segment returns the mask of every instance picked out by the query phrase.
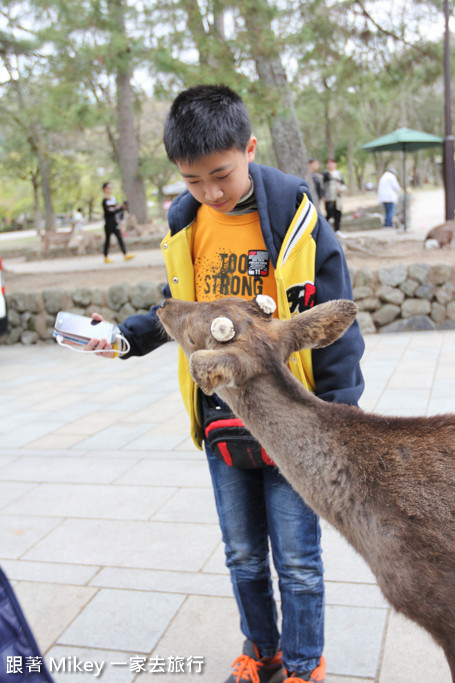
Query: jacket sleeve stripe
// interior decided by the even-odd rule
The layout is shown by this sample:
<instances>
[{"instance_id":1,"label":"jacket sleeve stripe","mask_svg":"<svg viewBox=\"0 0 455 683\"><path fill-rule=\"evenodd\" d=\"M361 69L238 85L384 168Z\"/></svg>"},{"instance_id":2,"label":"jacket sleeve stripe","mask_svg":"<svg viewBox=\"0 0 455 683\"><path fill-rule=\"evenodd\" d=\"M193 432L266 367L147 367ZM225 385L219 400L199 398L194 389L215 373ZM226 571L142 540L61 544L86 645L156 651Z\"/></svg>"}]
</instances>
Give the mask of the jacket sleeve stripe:
<instances>
[{"instance_id":1,"label":"jacket sleeve stripe","mask_svg":"<svg viewBox=\"0 0 455 683\"><path fill-rule=\"evenodd\" d=\"M317 217L317 213L313 204L307 199L307 203L300 206L301 211L293 228L283 253L282 264L284 264L290 255L294 247L310 225L314 225Z\"/></svg>"}]
</instances>

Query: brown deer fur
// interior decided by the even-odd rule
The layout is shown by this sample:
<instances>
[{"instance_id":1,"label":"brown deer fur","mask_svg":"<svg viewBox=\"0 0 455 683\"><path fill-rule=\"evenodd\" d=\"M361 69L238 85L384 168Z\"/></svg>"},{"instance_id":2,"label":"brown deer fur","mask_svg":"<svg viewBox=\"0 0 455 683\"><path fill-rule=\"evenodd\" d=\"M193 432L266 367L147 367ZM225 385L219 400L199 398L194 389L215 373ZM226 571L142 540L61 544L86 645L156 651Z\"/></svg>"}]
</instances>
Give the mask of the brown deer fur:
<instances>
[{"instance_id":1,"label":"brown deer fur","mask_svg":"<svg viewBox=\"0 0 455 683\"><path fill-rule=\"evenodd\" d=\"M442 224L435 227L428 232L424 240L424 246L428 240L433 240L437 242L440 249L441 248L451 245L455 237L455 220L449 220Z\"/></svg>"},{"instance_id":2,"label":"brown deer fur","mask_svg":"<svg viewBox=\"0 0 455 683\"><path fill-rule=\"evenodd\" d=\"M190 361L191 375L206 394L216 392L244 422L296 490L313 509L338 529L369 564L385 596L396 609L425 628L444 650L455 682L455 415L410 418L388 417L366 413L357 408L322 401L305 389L292 375L286 364L291 354L303 348L319 348L331 344L351 325L356 315L356 304L345 300L326 302L284 322L263 313L256 302L230 298L212 302L185 302L168 298L158 314L167 332L179 342ZM210 331L212 321L221 315L233 321L235 335L227 342L216 341Z\"/></svg>"},{"instance_id":3,"label":"brown deer fur","mask_svg":"<svg viewBox=\"0 0 455 683\"><path fill-rule=\"evenodd\" d=\"M73 222L70 231L59 232L57 231L44 231L40 233L41 244L40 249L41 253L48 255L52 247L63 247L66 253L69 253L69 245L73 237L75 226Z\"/></svg>"}]
</instances>

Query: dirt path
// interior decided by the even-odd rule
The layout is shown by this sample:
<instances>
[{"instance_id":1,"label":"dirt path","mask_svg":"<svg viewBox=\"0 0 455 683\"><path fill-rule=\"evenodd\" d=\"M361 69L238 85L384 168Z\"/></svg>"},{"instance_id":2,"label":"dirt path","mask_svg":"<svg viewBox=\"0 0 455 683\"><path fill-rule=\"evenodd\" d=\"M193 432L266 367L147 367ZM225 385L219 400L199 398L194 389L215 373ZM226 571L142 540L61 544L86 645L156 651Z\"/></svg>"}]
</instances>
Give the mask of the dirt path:
<instances>
[{"instance_id":1,"label":"dirt path","mask_svg":"<svg viewBox=\"0 0 455 683\"><path fill-rule=\"evenodd\" d=\"M358 267L363 267L367 266L374 270L400 263L408 264L422 262L430 265L443 262L455 265L455 248L433 249L424 249L422 240L414 241L387 241L377 238L366 236L362 238L344 240L345 252L348 264Z\"/></svg>"}]
</instances>

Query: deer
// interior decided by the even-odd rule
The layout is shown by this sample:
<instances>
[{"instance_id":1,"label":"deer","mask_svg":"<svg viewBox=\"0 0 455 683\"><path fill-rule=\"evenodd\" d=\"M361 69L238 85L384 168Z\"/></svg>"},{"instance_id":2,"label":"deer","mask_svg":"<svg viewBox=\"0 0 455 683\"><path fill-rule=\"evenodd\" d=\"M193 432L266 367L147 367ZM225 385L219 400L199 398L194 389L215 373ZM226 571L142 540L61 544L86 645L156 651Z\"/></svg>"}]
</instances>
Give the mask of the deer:
<instances>
[{"instance_id":1,"label":"deer","mask_svg":"<svg viewBox=\"0 0 455 683\"><path fill-rule=\"evenodd\" d=\"M435 243L440 248L449 247L452 245L455 238L455 220L450 220L431 229L426 235L424 241L424 247L428 248L430 244Z\"/></svg>"},{"instance_id":2,"label":"deer","mask_svg":"<svg viewBox=\"0 0 455 683\"><path fill-rule=\"evenodd\" d=\"M102 240L100 235L81 230L76 234L76 224L73 220L70 230L62 231L49 231L40 233L40 237L41 243L40 250L42 254L47 256L50 254L52 247L62 247L68 256L71 251L70 247L74 247L77 254L80 255L96 253L101 245Z\"/></svg>"},{"instance_id":3,"label":"deer","mask_svg":"<svg viewBox=\"0 0 455 683\"><path fill-rule=\"evenodd\" d=\"M273 316L276 306L271 297L260 295L252 300L226 298L211 302L190 302L168 298L157 312L166 333L179 343L188 359L191 375L202 391L209 395L216 393L243 422L246 428L256 437L283 475L309 506L338 530L370 566L385 597L393 607L428 631L443 649L455 683L455 415L392 417L365 412L357 407L323 401L309 391L294 377L288 366L290 355L304 348L316 349L330 345L343 335L356 318L357 306L350 299L324 302L288 319L281 320Z\"/></svg>"},{"instance_id":4,"label":"deer","mask_svg":"<svg viewBox=\"0 0 455 683\"><path fill-rule=\"evenodd\" d=\"M162 232L159 226L151 222L140 224L134 214L129 213L126 222L126 229L128 233L132 235L136 235L140 237L146 237L146 236Z\"/></svg>"},{"instance_id":5,"label":"deer","mask_svg":"<svg viewBox=\"0 0 455 683\"><path fill-rule=\"evenodd\" d=\"M73 222L70 230L62 231L44 231L40 233L40 242L41 240L40 249L41 253L47 256L50 252L52 247L63 247L66 254L69 254L69 245L73 237L75 226Z\"/></svg>"}]
</instances>

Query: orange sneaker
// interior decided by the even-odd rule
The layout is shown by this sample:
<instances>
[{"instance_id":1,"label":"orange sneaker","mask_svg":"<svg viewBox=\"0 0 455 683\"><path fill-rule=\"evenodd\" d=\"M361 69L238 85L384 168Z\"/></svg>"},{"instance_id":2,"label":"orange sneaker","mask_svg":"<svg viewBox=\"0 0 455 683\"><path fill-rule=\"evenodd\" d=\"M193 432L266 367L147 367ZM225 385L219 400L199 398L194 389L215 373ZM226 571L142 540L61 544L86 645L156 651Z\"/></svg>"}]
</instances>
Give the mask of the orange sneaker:
<instances>
[{"instance_id":1,"label":"orange sneaker","mask_svg":"<svg viewBox=\"0 0 455 683\"><path fill-rule=\"evenodd\" d=\"M285 670L285 678L283 683L321 683L325 680L326 672L326 664L325 659L322 655L319 665L311 672L301 673L301 674L294 672L292 675Z\"/></svg>"},{"instance_id":2,"label":"orange sneaker","mask_svg":"<svg viewBox=\"0 0 455 683\"><path fill-rule=\"evenodd\" d=\"M127 261L135 258L135 255L133 254L125 254L124 256L124 260Z\"/></svg>"},{"instance_id":3,"label":"orange sneaker","mask_svg":"<svg viewBox=\"0 0 455 683\"><path fill-rule=\"evenodd\" d=\"M260 653L256 645L251 640L245 640L243 647L243 653L232 663L232 672L228 679L224 683L283 683L284 673L281 660L282 656L281 650L271 657L261 657Z\"/></svg>"},{"instance_id":4,"label":"orange sneaker","mask_svg":"<svg viewBox=\"0 0 455 683\"><path fill-rule=\"evenodd\" d=\"M113 262L110 258L106 257L104 259L104 263L107 264L112 264Z\"/></svg>"}]
</instances>

